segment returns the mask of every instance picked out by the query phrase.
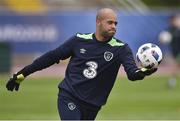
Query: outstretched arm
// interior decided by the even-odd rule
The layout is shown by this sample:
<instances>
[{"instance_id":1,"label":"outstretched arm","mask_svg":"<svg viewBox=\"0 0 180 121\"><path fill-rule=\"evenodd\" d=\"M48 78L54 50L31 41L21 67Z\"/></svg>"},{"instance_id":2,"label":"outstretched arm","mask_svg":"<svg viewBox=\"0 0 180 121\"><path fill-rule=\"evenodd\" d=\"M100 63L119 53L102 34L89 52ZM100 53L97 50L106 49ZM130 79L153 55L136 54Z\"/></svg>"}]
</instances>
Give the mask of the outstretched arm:
<instances>
[{"instance_id":1,"label":"outstretched arm","mask_svg":"<svg viewBox=\"0 0 180 121\"><path fill-rule=\"evenodd\" d=\"M12 78L7 82L6 87L8 90L13 91L15 88L16 92L19 88L19 84L25 79L25 77L37 71L39 71L48 67L56 63L59 63L60 60L63 60L69 58L73 53L73 49L75 42L76 39L75 36L71 38L57 48L46 53L35 60L34 60L32 64L26 66L21 70L15 74L14 74Z\"/></svg>"},{"instance_id":2,"label":"outstretched arm","mask_svg":"<svg viewBox=\"0 0 180 121\"><path fill-rule=\"evenodd\" d=\"M128 45L125 45L124 49L123 64L125 70L127 74L129 80L134 81L136 80L140 80L144 79L145 76L148 76L157 71L157 68L148 69L144 68L138 68L135 62L132 51L129 47Z\"/></svg>"}]
</instances>

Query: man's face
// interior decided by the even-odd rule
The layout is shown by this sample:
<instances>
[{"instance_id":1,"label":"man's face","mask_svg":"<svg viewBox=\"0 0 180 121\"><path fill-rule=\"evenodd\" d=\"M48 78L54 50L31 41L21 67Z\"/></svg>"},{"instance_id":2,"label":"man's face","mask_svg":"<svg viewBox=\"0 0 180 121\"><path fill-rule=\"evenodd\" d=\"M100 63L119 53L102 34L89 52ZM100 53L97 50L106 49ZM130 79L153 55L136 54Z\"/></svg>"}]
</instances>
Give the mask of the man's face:
<instances>
[{"instance_id":1,"label":"man's face","mask_svg":"<svg viewBox=\"0 0 180 121\"><path fill-rule=\"evenodd\" d=\"M105 38L112 38L115 34L116 32L117 20L116 16L112 15L108 16L107 16L103 19L99 20L99 21L98 25L101 36L103 36Z\"/></svg>"}]
</instances>

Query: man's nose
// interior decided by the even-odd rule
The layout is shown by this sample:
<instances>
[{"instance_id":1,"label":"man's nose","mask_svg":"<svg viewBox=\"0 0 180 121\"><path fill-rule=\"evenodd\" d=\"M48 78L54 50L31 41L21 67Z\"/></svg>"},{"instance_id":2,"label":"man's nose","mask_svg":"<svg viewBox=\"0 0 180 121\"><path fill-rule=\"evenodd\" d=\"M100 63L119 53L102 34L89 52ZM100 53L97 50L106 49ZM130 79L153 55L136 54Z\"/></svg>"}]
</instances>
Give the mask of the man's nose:
<instances>
[{"instance_id":1,"label":"man's nose","mask_svg":"<svg viewBox=\"0 0 180 121\"><path fill-rule=\"evenodd\" d=\"M115 29L116 29L116 25L114 24L112 24L112 28Z\"/></svg>"}]
</instances>

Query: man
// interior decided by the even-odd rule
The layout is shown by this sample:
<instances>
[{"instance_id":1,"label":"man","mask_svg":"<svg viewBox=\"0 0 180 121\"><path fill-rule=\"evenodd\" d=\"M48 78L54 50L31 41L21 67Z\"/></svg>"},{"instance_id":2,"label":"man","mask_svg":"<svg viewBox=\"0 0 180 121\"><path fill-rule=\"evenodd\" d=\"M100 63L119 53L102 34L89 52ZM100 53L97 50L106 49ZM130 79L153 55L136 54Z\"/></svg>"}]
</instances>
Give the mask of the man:
<instances>
[{"instance_id":1,"label":"man","mask_svg":"<svg viewBox=\"0 0 180 121\"><path fill-rule=\"evenodd\" d=\"M170 88L174 88L176 86L177 80L180 70L180 46L179 48L180 42L180 13L175 15L174 15L171 17L170 18L169 28L166 30L164 30L160 33L159 38L160 42L164 44L170 44L172 53L173 61L174 62L173 67L172 74L169 80L168 81L168 87Z\"/></svg>"},{"instance_id":2,"label":"man","mask_svg":"<svg viewBox=\"0 0 180 121\"><path fill-rule=\"evenodd\" d=\"M66 59L70 57L70 60L66 72L65 77L59 85L58 107L61 120L94 120L101 106L105 104L107 99L114 84L119 69L122 64L126 72L129 80L141 80L147 75L154 73L158 69L140 69L136 66L131 49L129 48L128 44L124 43L121 41L113 37L116 32L117 16L115 12L111 9L107 8L103 8L98 11L96 18L96 32L88 34L77 34L68 40L57 48L53 50L48 52L37 59L31 64L25 67L10 79L7 84L7 89L11 91L18 90L20 82L27 76L32 73L48 67L62 60Z\"/></svg>"}]
</instances>

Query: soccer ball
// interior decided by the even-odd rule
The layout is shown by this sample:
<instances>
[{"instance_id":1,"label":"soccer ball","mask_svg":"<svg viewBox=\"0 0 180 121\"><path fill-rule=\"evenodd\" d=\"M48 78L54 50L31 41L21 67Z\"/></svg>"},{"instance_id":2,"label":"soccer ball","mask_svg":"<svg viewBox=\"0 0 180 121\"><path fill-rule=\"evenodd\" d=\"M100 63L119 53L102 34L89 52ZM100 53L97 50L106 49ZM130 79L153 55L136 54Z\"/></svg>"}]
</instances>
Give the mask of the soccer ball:
<instances>
[{"instance_id":1,"label":"soccer ball","mask_svg":"<svg viewBox=\"0 0 180 121\"><path fill-rule=\"evenodd\" d=\"M148 43L144 44L140 46L136 55L137 60L140 64L142 67L149 68L157 68L160 63L161 63L162 59L162 52L160 48L156 45L151 43Z\"/></svg>"}]
</instances>

